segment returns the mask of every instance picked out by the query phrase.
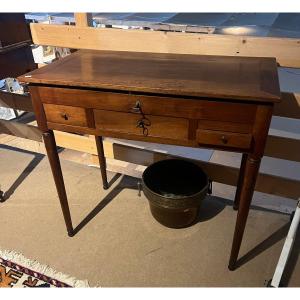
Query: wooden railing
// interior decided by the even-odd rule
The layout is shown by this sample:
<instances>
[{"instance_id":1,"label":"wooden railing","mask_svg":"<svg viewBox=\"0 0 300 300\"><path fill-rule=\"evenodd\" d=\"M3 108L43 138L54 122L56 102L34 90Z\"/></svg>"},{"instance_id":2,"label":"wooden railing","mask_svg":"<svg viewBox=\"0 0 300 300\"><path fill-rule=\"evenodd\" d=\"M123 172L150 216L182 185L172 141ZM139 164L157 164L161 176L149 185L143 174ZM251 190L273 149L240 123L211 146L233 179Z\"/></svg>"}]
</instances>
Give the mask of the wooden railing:
<instances>
[{"instance_id":1,"label":"wooden railing","mask_svg":"<svg viewBox=\"0 0 300 300\"><path fill-rule=\"evenodd\" d=\"M154 31L132 30L90 28L91 18L90 14L76 14L76 26L59 25L30 24L34 44L56 46L83 49L160 52L218 55L243 56L275 56L280 65L286 67L300 67L300 40L283 38L269 38L196 34L198 33L182 33ZM142 165L148 165L154 161L166 158L168 155L110 142L104 140L104 148L106 157ZM300 181L279 176L261 173L260 172L256 186L257 191L289 198L297 200L300 196ZM282 136L268 135L265 156L300 162L300 140ZM94 140L88 136L83 136L60 132L54 132L58 146L88 153L94 155L98 154ZM230 185L236 185L239 169L211 162L197 161L214 181ZM282 92L282 102L275 106L274 115L287 118L300 119L300 94ZM41 141L41 134L35 126L1 120L0 125L0 132L34 140ZM33 111L29 95L22 95L0 92L0 106L10 107L27 111Z\"/></svg>"},{"instance_id":2,"label":"wooden railing","mask_svg":"<svg viewBox=\"0 0 300 300\"><path fill-rule=\"evenodd\" d=\"M85 26L53 25L33 23L31 25L32 39L35 44L55 46L70 48L83 49L148 52L215 55L242 56L276 57L277 61L280 66L289 67L300 67L300 40L287 38L254 37L248 36L238 36L211 34L206 34L175 32L140 30L130 30L107 28L93 28Z\"/></svg>"}]
</instances>

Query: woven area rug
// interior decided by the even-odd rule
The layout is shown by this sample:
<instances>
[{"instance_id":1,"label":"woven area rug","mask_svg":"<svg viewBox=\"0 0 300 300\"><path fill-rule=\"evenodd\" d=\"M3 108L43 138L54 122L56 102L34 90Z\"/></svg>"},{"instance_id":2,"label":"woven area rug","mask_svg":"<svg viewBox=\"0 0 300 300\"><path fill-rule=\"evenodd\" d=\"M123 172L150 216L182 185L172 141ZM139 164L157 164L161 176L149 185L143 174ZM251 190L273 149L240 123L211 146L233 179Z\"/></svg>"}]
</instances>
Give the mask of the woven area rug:
<instances>
[{"instance_id":1,"label":"woven area rug","mask_svg":"<svg viewBox=\"0 0 300 300\"><path fill-rule=\"evenodd\" d=\"M0 248L0 288L5 287L11 288L14 287L18 288L29 287L44 287L48 288L53 287L89 287L88 282L86 281L78 280L73 277L63 274L54 270L48 266L40 264L36 261L31 260L26 258L21 254L17 253L13 251L1 250Z\"/></svg>"}]
</instances>

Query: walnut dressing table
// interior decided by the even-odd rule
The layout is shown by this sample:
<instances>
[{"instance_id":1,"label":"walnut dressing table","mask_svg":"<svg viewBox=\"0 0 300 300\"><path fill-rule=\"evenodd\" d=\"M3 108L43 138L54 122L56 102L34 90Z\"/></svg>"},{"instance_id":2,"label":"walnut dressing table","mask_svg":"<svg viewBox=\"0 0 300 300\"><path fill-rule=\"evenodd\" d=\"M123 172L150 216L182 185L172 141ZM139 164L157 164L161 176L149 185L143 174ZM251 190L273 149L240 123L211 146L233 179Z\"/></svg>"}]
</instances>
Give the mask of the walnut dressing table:
<instances>
[{"instance_id":1,"label":"walnut dressing table","mask_svg":"<svg viewBox=\"0 0 300 300\"><path fill-rule=\"evenodd\" d=\"M42 130L45 144L69 236L74 234L61 168L54 139L53 130L94 135L98 151L104 189L108 188L105 160L102 141L103 136L194 147L202 147L243 153L234 204L234 208L238 211L229 264L231 271L235 268L259 168L261 159L263 155L274 103L280 101L280 93L276 60L272 58L233 57L125 52L80 50L58 61L19 77L20 82L28 83L39 128Z\"/></svg>"}]
</instances>

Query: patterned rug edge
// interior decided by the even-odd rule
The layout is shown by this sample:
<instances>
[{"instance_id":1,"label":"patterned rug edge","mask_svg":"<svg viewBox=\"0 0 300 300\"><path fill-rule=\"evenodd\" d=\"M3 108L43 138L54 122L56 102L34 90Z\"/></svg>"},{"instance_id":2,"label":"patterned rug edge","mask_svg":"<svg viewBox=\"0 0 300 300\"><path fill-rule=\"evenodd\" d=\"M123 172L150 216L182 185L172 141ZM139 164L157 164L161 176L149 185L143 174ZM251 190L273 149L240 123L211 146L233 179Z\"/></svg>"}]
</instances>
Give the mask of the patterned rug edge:
<instances>
[{"instance_id":1,"label":"patterned rug edge","mask_svg":"<svg viewBox=\"0 0 300 300\"><path fill-rule=\"evenodd\" d=\"M35 272L40 273L44 275L52 278L56 280L64 283L72 287L77 288L90 288L88 280L79 280L71 276L57 271L47 265L38 263L38 261L26 258L24 255L18 252L10 250L2 250L0 247L0 258L5 260L10 261L23 267L30 269Z\"/></svg>"}]
</instances>

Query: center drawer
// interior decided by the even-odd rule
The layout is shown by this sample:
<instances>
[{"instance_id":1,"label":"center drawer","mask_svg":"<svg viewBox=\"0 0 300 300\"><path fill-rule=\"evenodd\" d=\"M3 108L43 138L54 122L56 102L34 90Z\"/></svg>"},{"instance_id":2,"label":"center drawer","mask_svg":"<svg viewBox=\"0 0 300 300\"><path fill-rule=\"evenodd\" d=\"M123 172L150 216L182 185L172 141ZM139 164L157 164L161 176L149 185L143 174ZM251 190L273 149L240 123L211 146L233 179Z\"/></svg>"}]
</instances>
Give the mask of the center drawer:
<instances>
[{"instance_id":1,"label":"center drawer","mask_svg":"<svg viewBox=\"0 0 300 300\"><path fill-rule=\"evenodd\" d=\"M99 110L94 110L94 115L95 125L96 129L101 129L101 130L118 132L122 133L133 134L143 136L159 137L180 140L188 140L188 136L189 122L187 119L147 115L145 120L142 115L138 114Z\"/></svg>"}]
</instances>

